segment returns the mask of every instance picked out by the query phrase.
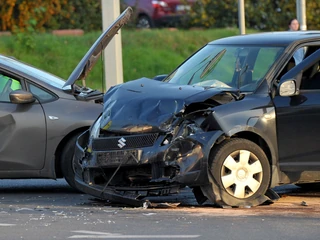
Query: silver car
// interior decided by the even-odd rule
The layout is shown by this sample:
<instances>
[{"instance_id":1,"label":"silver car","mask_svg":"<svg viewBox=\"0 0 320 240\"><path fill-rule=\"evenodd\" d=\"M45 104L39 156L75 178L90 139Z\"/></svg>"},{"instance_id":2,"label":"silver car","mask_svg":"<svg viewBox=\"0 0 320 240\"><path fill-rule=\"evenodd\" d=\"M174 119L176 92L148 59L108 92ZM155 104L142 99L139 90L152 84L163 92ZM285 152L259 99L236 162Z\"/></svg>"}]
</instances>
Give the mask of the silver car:
<instances>
[{"instance_id":1,"label":"silver car","mask_svg":"<svg viewBox=\"0 0 320 240\"><path fill-rule=\"evenodd\" d=\"M75 188L72 160L76 139L81 133L89 128L102 111L102 92L73 84L77 79L84 80L94 64L96 59L104 48L100 44L102 39L98 39L72 73L67 81L56 76L41 70L10 57L0 55L0 162L0 178L4 179L33 178L47 178L54 179L64 177L71 186Z\"/></svg>"}]
</instances>

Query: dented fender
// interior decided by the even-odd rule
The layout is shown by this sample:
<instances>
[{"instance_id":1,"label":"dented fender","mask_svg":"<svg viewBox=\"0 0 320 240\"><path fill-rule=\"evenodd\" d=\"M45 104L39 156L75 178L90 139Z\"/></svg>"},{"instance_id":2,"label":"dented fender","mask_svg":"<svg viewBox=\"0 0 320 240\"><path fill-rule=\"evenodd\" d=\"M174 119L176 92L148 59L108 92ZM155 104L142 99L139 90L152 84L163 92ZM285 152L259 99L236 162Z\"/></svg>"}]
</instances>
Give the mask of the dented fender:
<instances>
[{"instance_id":1,"label":"dented fender","mask_svg":"<svg viewBox=\"0 0 320 240\"><path fill-rule=\"evenodd\" d=\"M177 162L181 168L180 169L180 174L175 177L174 180L186 184L190 186L195 186L200 185L209 180L208 175L208 163L211 150L214 145L217 141L224 133L221 131L216 131L215 133L209 132L204 132L200 134L196 134L188 137L184 140L194 146L190 150L183 152L183 159L182 157L177 160Z\"/></svg>"}]
</instances>

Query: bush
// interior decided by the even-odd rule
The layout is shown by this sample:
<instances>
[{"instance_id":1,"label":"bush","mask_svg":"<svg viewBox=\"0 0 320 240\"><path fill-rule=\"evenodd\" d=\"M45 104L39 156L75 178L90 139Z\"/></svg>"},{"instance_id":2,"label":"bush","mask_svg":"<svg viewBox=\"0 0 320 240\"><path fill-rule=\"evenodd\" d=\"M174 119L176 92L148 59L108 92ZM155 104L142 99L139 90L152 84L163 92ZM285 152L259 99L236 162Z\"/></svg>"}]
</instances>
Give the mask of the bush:
<instances>
[{"instance_id":1,"label":"bush","mask_svg":"<svg viewBox=\"0 0 320 240\"><path fill-rule=\"evenodd\" d=\"M34 30L39 32L47 30L58 29L69 29L80 28L86 31L100 30L102 26L101 15L102 17L101 8L101 0L95 0L31 0L27 1L23 0L0 0L0 31L25 32L31 26Z\"/></svg>"},{"instance_id":2,"label":"bush","mask_svg":"<svg viewBox=\"0 0 320 240\"><path fill-rule=\"evenodd\" d=\"M101 0L81 0L83 1L75 0L69 0L62 4L62 9L60 14L53 17L47 24L47 29L82 29L87 32L90 31L102 30L102 17Z\"/></svg>"},{"instance_id":3,"label":"bush","mask_svg":"<svg viewBox=\"0 0 320 240\"><path fill-rule=\"evenodd\" d=\"M20 0L0 0L0 22L2 31L17 31L17 29L21 32L27 31L31 27L39 31L44 31L44 25L56 14L60 14L61 10L62 3L66 2L66 0L34 0L30 1Z\"/></svg>"},{"instance_id":4,"label":"bush","mask_svg":"<svg viewBox=\"0 0 320 240\"><path fill-rule=\"evenodd\" d=\"M288 0L267 0L263 1L257 0L245 0L245 11L246 27L248 28L267 31L276 31L287 30L289 20L296 17L296 1ZM215 0L198 0L191 11L191 19L190 26L198 26L208 28L230 27L234 27L238 25L238 1L228 0L223 1ZM320 19L318 18L320 11L320 1L306 1L306 12L308 29L320 29Z\"/></svg>"},{"instance_id":5,"label":"bush","mask_svg":"<svg viewBox=\"0 0 320 240\"><path fill-rule=\"evenodd\" d=\"M0 30L20 32L30 31L30 27L36 32L55 29L75 29L79 28L88 31L102 30L102 23L101 0L20 0L0 0ZM296 17L296 1L288 0L267 0L263 1L257 0L245 0L245 9L246 27L248 28L266 31L275 30L288 30L288 20ZM183 27L187 28L194 27L213 28L238 27L238 1L230 0L221 1L219 0L197 0L193 5L188 22L184 22ZM308 29L320 29L320 20L318 17L320 13L320 1L306 1L306 11ZM125 9L121 4L121 10Z\"/></svg>"}]
</instances>

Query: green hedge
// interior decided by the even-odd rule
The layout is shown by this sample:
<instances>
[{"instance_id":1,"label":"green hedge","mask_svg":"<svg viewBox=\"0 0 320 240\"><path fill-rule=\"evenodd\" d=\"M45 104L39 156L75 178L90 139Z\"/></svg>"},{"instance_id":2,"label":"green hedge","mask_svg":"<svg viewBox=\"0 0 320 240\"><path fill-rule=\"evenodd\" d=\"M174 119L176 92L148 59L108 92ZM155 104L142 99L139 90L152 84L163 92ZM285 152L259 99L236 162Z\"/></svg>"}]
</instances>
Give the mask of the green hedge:
<instances>
[{"instance_id":1,"label":"green hedge","mask_svg":"<svg viewBox=\"0 0 320 240\"><path fill-rule=\"evenodd\" d=\"M102 27L101 0L27 0L0 0L0 30L11 30L17 28L23 31L27 30L38 31L57 29L72 29L79 28L85 30L86 32L100 30ZM289 20L296 17L296 1L290 0L263 0L245 0L245 9L246 27L249 28L267 31L272 30L287 30ZM184 23L183 27L189 28L192 27L217 28L226 27L237 27L238 23L238 1L232 0L197 0L192 8L190 15L189 22ZM306 1L306 12L308 29L320 29L320 1L311 1ZM124 9L123 3L120 10ZM107 2L112 0L103 0Z\"/></svg>"}]
</instances>

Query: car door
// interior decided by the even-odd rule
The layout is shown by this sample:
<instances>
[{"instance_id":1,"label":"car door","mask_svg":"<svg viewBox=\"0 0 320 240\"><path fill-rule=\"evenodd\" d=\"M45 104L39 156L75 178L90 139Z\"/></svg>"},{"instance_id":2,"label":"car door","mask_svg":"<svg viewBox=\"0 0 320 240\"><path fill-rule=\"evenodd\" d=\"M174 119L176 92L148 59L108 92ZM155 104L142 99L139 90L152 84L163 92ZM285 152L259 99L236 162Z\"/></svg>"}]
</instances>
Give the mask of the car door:
<instances>
[{"instance_id":1,"label":"car door","mask_svg":"<svg viewBox=\"0 0 320 240\"><path fill-rule=\"evenodd\" d=\"M20 89L24 89L23 82L19 77L2 72L0 68L0 151L0 177L6 177L10 176L15 177L24 177L23 173L18 174L17 172L21 172L25 170L39 170L43 168L45 155L46 141L46 126L43 109L40 103L38 102L23 104L16 104L11 102L9 96L10 92Z\"/></svg>"},{"instance_id":2,"label":"car door","mask_svg":"<svg viewBox=\"0 0 320 240\"><path fill-rule=\"evenodd\" d=\"M282 78L290 77L297 79L297 88L300 88L298 96L284 97L278 95L273 98L276 111L277 137L278 143L279 161L280 169L283 171L295 172L314 171L320 170L320 84L320 50L317 50L299 64L287 72Z\"/></svg>"}]
</instances>

